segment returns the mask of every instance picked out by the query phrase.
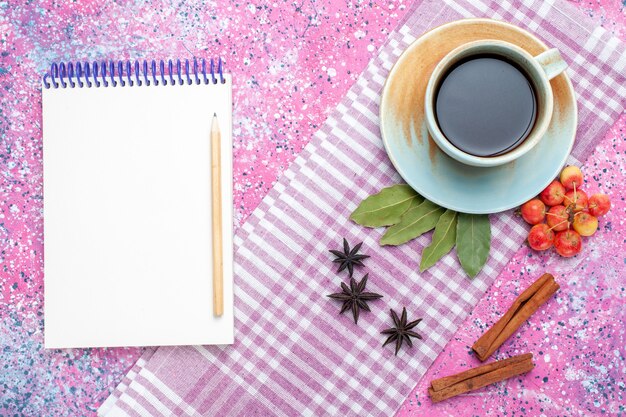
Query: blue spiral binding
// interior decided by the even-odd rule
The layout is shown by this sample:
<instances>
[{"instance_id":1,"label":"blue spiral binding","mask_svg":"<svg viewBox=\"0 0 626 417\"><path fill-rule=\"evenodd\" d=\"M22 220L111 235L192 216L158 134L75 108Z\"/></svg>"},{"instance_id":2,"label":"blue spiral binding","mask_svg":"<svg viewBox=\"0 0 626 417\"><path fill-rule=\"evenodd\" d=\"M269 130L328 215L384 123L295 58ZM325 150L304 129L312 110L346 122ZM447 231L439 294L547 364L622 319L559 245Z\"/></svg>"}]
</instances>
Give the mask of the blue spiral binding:
<instances>
[{"instance_id":1,"label":"blue spiral binding","mask_svg":"<svg viewBox=\"0 0 626 417\"><path fill-rule=\"evenodd\" d=\"M106 62L103 61L101 64L101 68L100 66L102 77L102 84L105 86L103 87L108 87L109 84L106 78L107 72L107 67Z\"/></svg>"},{"instance_id":2,"label":"blue spiral binding","mask_svg":"<svg viewBox=\"0 0 626 417\"><path fill-rule=\"evenodd\" d=\"M62 87L66 89L67 85L65 81L66 72L66 68L65 63L61 62L59 65L59 77Z\"/></svg>"},{"instance_id":3,"label":"blue spiral binding","mask_svg":"<svg viewBox=\"0 0 626 417\"><path fill-rule=\"evenodd\" d=\"M175 85L210 84L225 83L223 59L210 59L207 71L207 61L203 58L200 63L195 57L192 66L189 59L185 59L184 63L178 58L175 63L170 59L167 63L163 60L155 61L137 60L133 63L129 60L125 61L79 62L68 62L52 63L49 71L43 76L43 84L46 89L55 88L84 88L117 86L128 87L147 85Z\"/></svg>"}]
</instances>

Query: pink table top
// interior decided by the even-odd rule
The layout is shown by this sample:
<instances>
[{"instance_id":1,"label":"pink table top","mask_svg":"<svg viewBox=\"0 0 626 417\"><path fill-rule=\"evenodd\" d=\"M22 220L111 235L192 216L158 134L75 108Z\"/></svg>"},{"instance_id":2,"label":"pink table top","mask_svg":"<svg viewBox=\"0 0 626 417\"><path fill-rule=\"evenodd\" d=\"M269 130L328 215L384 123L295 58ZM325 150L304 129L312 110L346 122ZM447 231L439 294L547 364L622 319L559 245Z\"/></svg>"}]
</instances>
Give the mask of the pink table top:
<instances>
[{"instance_id":1,"label":"pink table top","mask_svg":"<svg viewBox=\"0 0 626 417\"><path fill-rule=\"evenodd\" d=\"M0 106L0 166L1 176L0 199L0 350L0 415L91 415L144 350L139 348L43 350L42 284L41 143L39 78L51 60L88 59L155 57L224 56L235 75L235 200L237 223L243 222L329 114L407 11L403 1L388 2L383 8L373 3L345 3L328 0L272 3L266 7L247 2L226 4L163 5L155 0L133 7L104 2L20 6L0 3L3 51L0 55L0 82L3 90ZM615 207L601 222L599 232L587 241L582 255L566 260L553 254L539 255L522 247L421 381L398 412L403 417L423 415L570 415L613 414L623 412L624 394L626 291L622 277L626 268L626 203L619 193L626 177L626 117L621 117L584 166L588 190L610 193ZM472 342L504 312L518 291L545 271L552 272L562 287L556 298L539 311L497 354L503 357L528 351L535 353L536 367L532 373L434 406L425 395L429 380L478 364L469 353ZM621 39L626 39L626 5L617 0L571 1Z\"/></svg>"}]
</instances>

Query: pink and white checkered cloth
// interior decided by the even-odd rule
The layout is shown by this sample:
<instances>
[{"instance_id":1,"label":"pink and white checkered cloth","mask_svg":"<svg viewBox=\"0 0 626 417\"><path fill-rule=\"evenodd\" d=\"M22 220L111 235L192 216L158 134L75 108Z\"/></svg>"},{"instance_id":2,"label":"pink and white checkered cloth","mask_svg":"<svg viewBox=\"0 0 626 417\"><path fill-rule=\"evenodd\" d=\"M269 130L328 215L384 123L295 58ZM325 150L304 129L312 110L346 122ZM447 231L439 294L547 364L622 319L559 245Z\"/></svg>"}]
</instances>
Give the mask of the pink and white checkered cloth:
<instances>
[{"instance_id":1,"label":"pink and white checkered cloth","mask_svg":"<svg viewBox=\"0 0 626 417\"><path fill-rule=\"evenodd\" d=\"M466 277L453 253L425 273L418 273L418 260L429 236L395 248L378 246L381 230L365 229L347 220L362 198L384 187L401 181L384 152L378 125L378 102L386 75L401 52L426 30L449 21L472 16L499 18L527 28L560 50L570 64L569 73L578 95L580 125L570 164L583 161L626 107L626 56L623 44L562 1L524 1L449 0L416 2L399 28L360 77L339 106L236 235L236 343L232 346L165 347L148 351L100 408L99 416L255 416L338 415L345 416L390 415L394 413L525 238L527 231L510 212L492 216L492 255L482 272L472 281ZM353 243L364 241L363 252L372 256L355 275L359 280L364 270L370 273L368 289L384 295L384 299L370 303L373 312L362 315L356 326L349 315L338 316L339 305L325 296L336 291L346 274L336 274L328 248L339 248L343 236ZM389 307L399 311L406 305L410 320L424 317L416 330L426 337L395 357L393 347L382 348L382 329L390 327Z\"/></svg>"}]
</instances>

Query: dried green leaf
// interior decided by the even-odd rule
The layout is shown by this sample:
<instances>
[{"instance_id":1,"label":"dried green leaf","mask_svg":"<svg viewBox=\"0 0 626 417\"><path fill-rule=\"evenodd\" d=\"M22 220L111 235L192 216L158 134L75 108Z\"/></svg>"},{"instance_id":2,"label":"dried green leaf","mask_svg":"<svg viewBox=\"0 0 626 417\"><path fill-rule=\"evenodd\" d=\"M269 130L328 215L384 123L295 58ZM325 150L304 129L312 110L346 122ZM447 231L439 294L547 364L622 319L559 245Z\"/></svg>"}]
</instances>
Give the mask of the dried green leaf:
<instances>
[{"instance_id":1,"label":"dried green leaf","mask_svg":"<svg viewBox=\"0 0 626 417\"><path fill-rule=\"evenodd\" d=\"M410 209L420 205L421 204L426 200L422 197L423 196L417 195L417 197L411 200L411 203L407 209L403 214L407 212ZM395 222L398 223L399 221Z\"/></svg>"},{"instance_id":2,"label":"dried green leaf","mask_svg":"<svg viewBox=\"0 0 626 417\"><path fill-rule=\"evenodd\" d=\"M454 246L456 242L457 216L457 212L450 210L446 210L446 212L441 215L436 225L431 244L423 250L420 266L420 271L422 272L434 265L435 263L450 251Z\"/></svg>"},{"instance_id":3,"label":"dried green leaf","mask_svg":"<svg viewBox=\"0 0 626 417\"><path fill-rule=\"evenodd\" d=\"M456 242L458 258L463 268L468 275L473 278L478 274L486 262L489 256L491 236L490 223L487 215L480 215L459 213L458 217Z\"/></svg>"},{"instance_id":4,"label":"dried green leaf","mask_svg":"<svg viewBox=\"0 0 626 417\"><path fill-rule=\"evenodd\" d=\"M393 225L397 223L401 220L402 214L406 212L413 203L418 202L422 202L423 198L416 193L409 185L401 184L385 188L378 193L370 196L363 200L356 210L351 214L350 219L356 223L368 227L376 227Z\"/></svg>"},{"instance_id":5,"label":"dried green leaf","mask_svg":"<svg viewBox=\"0 0 626 417\"><path fill-rule=\"evenodd\" d=\"M427 200L417 206L412 207L404 213L399 223L390 227L382 237L380 241L380 245L399 245L418 237L422 234L434 228L439 218L444 211L441 207Z\"/></svg>"}]
</instances>

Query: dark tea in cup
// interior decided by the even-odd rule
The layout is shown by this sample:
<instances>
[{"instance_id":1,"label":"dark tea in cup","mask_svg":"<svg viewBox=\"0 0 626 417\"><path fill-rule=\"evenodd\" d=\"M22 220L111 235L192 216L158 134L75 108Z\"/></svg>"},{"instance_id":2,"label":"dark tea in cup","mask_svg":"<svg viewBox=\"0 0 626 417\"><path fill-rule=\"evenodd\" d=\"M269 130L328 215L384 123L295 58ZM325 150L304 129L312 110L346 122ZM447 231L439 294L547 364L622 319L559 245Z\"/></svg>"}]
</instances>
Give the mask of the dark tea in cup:
<instances>
[{"instance_id":1,"label":"dark tea in cup","mask_svg":"<svg viewBox=\"0 0 626 417\"><path fill-rule=\"evenodd\" d=\"M537 101L533 86L525 72L516 64L499 55L491 54L479 54L465 58L449 69L441 79L435 98L435 115L439 128L450 143L462 151L475 156L486 157L500 155L514 149L526 139L533 128L537 113Z\"/></svg>"}]
</instances>

